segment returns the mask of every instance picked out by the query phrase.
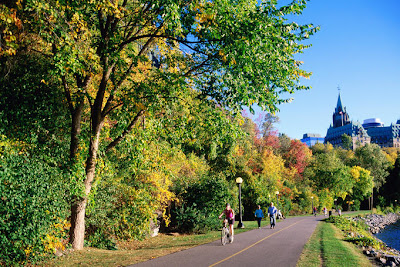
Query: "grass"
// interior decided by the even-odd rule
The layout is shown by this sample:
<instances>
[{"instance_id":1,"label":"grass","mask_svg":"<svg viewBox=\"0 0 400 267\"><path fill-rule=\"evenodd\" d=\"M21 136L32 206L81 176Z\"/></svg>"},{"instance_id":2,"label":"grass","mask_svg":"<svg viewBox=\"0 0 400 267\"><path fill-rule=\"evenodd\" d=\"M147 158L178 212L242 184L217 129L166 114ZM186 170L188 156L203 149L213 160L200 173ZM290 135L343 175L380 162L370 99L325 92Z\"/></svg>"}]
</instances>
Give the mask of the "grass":
<instances>
[{"instance_id":1,"label":"grass","mask_svg":"<svg viewBox=\"0 0 400 267\"><path fill-rule=\"evenodd\" d=\"M175 252L187 249L199 245L214 241L220 239L220 231L212 231L206 234L192 235L172 235L160 234L156 237L140 241L118 242L118 250L106 250L87 247L82 250L44 262L37 266L113 266L126 266L162 256ZM245 227L244 229L235 229L235 234L241 233L247 231L258 228L256 221L244 221L243 223ZM267 223L263 221L263 226Z\"/></svg>"},{"instance_id":2,"label":"grass","mask_svg":"<svg viewBox=\"0 0 400 267\"><path fill-rule=\"evenodd\" d=\"M361 250L356 247L352 244L345 242L342 232L333 225L332 223L320 222L309 241L305 246L300 259L297 264L298 267L321 266L333 267L336 266L373 266L366 257L362 254Z\"/></svg>"},{"instance_id":3,"label":"grass","mask_svg":"<svg viewBox=\"0 0 400 267\"><path fill-rule=\"evenodd\" d=\"M141 241L118 242L118 250L113 251L93 248L88 247L81 251L77 251L68 255L47 261L37 266L125 266L137 263L172 253L217 240L220 238L220 231L212 231L206 234L194 235L172 235L160 234L159 236ZM331 223L320 222L304 249L298 265L300 267L307 266L372 266L369 262L354 245L343 241L343 234L335 227ZM256 221L243 221L245 229L234 229L236 234L258 228ZM363 212L346 213L346 215L362 215L370 212L361 211ZM263 226L268 225L268 217L266 221L261 222Z\"/></svg>"}]
</instances>

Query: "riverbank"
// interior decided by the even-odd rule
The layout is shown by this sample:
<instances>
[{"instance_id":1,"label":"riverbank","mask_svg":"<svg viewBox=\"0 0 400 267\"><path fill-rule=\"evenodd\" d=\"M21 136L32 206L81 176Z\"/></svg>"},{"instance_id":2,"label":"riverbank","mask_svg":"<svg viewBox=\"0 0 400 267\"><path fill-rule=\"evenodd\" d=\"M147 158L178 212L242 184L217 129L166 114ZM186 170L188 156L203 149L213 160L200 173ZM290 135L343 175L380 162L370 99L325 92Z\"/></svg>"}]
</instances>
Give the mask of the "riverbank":
<instances>
[{"instance_id":1,"label":"riverbank","mask_svg":"<svg viewBox=\"0 0 400 267\"><path fill-rule=\"evenodd\" d=\"M379 233L382 230L388 225L396 223L400 218L400 214L396 213L388 213L387 215L373 214L366 215L365 217L359 217L357 218L363 220L368 227L369 227L369 231L373 234Z\"/></svg>"},{"instance_id":2,"label":"riverbank","mask_svg":"<svg viewBox=\"0 0 400 267\"><path fill-rule=\"evenodd\" d=\"M379 263L384 266L400 266L400 251L394 248L388 246L381 240L374 235L384 230L383 229L387 226L395 223L400 220L400 214L396 213L389 213L385 215L375 214L370 214L363 217L355 217L354 220L361 220L369 227L369 231L376 240L383 245L380 249L375 247L369 246L363 246L364 254L375 259Z\"/></svg>"}]
</instances>

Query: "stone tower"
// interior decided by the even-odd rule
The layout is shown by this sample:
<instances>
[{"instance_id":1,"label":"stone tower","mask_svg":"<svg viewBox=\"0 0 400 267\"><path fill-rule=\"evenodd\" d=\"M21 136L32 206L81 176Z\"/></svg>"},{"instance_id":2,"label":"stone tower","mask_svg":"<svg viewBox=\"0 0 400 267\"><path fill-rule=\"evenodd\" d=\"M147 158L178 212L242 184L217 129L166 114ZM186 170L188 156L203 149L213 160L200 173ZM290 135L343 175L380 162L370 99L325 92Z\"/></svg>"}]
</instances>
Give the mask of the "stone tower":
<instances>
[{"instance_id":1,"label":"stone tower","mask_svg":"<svg viewBox=\"0 0 400 267\"><path fill-rule=\"evenodd\" d=\"M350 122L349 116L347 112L345 107L343 107L340 94L339 92L337 105L333 114L333 126L334 128L343 126L349 124Z\"/></svg>"}]
</instances>

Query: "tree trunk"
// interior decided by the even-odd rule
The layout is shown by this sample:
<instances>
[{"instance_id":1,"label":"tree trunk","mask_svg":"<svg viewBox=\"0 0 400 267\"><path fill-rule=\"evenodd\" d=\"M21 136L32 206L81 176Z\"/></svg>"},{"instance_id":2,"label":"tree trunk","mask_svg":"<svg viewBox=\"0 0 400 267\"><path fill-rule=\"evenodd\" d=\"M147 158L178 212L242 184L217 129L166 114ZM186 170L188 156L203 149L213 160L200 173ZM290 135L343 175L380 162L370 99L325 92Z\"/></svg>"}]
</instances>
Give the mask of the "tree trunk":
<instances>
[{"instance_id":1,"label":"tree trunk","mask_svg":"<svg viewBox=\"0 0 400 267\"><path fill-rule=\"evenodd\" d=\"M87 198L80 198L82 199L77 199L71 206L71 219L70 238L70 242L72 246L73 249L79 250L83 249L84 244L85 224L85 211L87 203Z\"/></svg>"},{"instance_id":2,"label":"tree trunk","mask_svg":"<svg viewBox=\"0 0 400 267\"><path fill-rule=\"evenodd\" d=\"M90 193L95 176L97 155L99 144L101 128L103 127L104 117L102 113L102 109L105 91L109 77L113 68L113 66L104 69L108 69L104 73L93 105L91 108L91 125L92 129L88 154L86 162L86 178L84 181L84 196L75 196L75 200L71 206L71 217L70 240L73 249L78 250L83 250L85 234L85 214L88 197ZM90 81L89 77L82 85L88 85ZM104 62L106 66L109 59L106 58ZM71 144L73 144L73 140L71 140Z\"/></svg>"}]
</instances>

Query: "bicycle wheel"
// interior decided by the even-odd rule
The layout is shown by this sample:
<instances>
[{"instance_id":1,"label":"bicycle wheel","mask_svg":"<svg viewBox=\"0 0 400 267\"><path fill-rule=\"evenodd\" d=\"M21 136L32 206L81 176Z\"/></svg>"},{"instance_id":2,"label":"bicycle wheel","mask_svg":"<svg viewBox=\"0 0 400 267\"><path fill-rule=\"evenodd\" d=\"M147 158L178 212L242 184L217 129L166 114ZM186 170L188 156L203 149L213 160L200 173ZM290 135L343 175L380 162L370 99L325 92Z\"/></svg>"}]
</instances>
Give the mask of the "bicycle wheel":
<instances>
[{"instance_id":1,"label":"bicycle wheel","mask_svg":"<svg viewBox=\"0 0 400 267\"><path fill-rule=\"evenodd\" d=\"M221 233L221 243L223 246L226 245L226 244L228 240L227 234L228 236L228 231L226 227L223 227Z\"/></svg>"}]
</instances>

